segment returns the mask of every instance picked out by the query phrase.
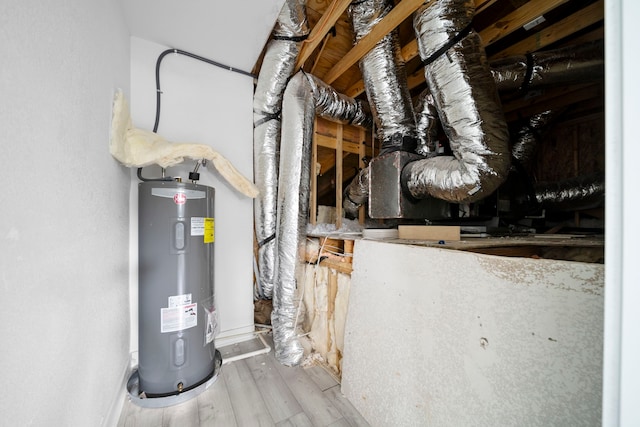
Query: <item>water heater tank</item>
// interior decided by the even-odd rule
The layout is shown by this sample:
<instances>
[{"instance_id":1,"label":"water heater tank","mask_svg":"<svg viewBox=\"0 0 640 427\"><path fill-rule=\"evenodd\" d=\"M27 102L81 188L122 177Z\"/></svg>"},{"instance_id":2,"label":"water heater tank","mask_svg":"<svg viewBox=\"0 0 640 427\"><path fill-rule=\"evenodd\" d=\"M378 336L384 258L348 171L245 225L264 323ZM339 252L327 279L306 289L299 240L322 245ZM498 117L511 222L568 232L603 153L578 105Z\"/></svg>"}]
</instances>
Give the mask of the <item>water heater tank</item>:
<instances>
[{"instance_id":1,"label":"water heater tank","mask_svg":"<svg viewBox=\"0 0 640 427\"><path fill-rule=\"evenodd\" d=\"M216 321L214 298L214 188L190 183L151 181L139 183L139 365L138 369L139 391L148 397L162 397L175 395L192 390L210 380L216 373L217 367L214 340Z\"/></svg>"}]
</instances>

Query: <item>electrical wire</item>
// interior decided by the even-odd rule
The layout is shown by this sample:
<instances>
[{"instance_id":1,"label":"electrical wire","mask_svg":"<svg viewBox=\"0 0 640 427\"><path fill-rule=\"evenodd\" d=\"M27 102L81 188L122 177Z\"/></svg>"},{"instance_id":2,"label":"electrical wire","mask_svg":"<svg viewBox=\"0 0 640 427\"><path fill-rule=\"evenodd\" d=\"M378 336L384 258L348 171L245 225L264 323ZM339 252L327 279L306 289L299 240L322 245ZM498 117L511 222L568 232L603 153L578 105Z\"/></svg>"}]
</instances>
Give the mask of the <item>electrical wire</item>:
<instances>
[{"instance_id":1,"label":"electrical wire","mask_svg":"<svg viewBox=\"0 0 640 427\"><path fill-rule=\"evenodd\" d=\"M193 58L211 65L254 78L258 76L246 71L229 66L207 58L183 50L171 48L162 52L157 59L155 69L156 93L156 111L153 132L156 133L159 125L161 106L161 96L162 92L160 88L160 66L162 61L165 56L171 53L179 54ZM148 178L144 178L142 175L142 168L138 168L137 173L137 177L142 181L173 181L174 177Z\"/></svg>"}]
</instances>

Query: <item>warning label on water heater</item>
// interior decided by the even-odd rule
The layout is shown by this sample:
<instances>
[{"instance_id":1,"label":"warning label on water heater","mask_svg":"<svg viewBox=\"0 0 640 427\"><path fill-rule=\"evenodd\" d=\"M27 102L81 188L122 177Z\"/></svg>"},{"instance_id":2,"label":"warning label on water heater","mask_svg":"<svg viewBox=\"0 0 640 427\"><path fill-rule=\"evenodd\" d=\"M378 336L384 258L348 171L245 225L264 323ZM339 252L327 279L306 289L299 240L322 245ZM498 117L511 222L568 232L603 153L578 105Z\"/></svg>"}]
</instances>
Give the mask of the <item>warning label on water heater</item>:
<instances>
[{"instance_id":1,"label":"warning label on water heater","mask_svg":"<svg viewBox=\"0 0 640 427\"><path fill-rule=\"evenodd\" d=\"M173 332L188 329L197 326L197 303L193 303L174 307L161 308L161 333Z\"/></svg>"},{"instance_id":2,"label":"warning label on water heater","mask_svg":"<svg viewBox=\"0 0 640 427\"><path fill-rule=\"evenodd\" d=\"M213 243L215 240L215 223L214 218L202 217L191 217L191 236L203 236L204 243Z\"/></svg>"}]
</instances>

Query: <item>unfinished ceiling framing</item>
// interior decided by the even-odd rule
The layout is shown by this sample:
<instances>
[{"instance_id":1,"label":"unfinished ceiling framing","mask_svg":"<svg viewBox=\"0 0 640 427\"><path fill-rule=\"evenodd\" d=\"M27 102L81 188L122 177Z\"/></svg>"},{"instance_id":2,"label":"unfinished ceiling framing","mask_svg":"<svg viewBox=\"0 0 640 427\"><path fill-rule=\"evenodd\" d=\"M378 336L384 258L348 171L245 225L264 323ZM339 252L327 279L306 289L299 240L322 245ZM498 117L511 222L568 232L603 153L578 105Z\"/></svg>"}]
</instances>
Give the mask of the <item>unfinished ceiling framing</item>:
<instances>
[{"instance_id":1,"label":"unfinished ceiling framing","mask_svg":"<svg viewBox=\"0 0 640 427\"><path fill-rule=\"evenodd\" d=\"M557 112L552 129L546 133L529 172L538 183L604 172L604 76L600 75L527 90L508 90L499 92L506 121L512 134L531 116L549 110ZM397 29L408 87L412 98L416 99L426 86L424 70L412 22L414 12L423 5L438 0L397 0L394 7L369 33L355 44L351 21L347 13L351 0L307 0L306 5L307 16L311 30L298 55L296 70L302 69L330 85L338 92L357 99L366 100L365 86L358 63L386 34ZM562 48L577 49L586 43L604 42L604 0L474 0L476 9L472 26L481 37L490 65L517 55L534 54ZM376 154L371 148L376 139L371 132L358 133L356 129L344 132L342 156L336 156L336 127L325 121L316 123L317 147L315 162L318 176L316 197L320 204L334 204L343 186L350 182L366 160ZM591 209L589 213L601 218L603 212ZM261 57L254 68L254 73L260 73ZM358 143L366 145L366 153L358 148ZM336 162L341 170L336 174ZM335 190L340 180L343 184ZM575 210L585 210L583 205Z\"/></svg>"}]
</instances>

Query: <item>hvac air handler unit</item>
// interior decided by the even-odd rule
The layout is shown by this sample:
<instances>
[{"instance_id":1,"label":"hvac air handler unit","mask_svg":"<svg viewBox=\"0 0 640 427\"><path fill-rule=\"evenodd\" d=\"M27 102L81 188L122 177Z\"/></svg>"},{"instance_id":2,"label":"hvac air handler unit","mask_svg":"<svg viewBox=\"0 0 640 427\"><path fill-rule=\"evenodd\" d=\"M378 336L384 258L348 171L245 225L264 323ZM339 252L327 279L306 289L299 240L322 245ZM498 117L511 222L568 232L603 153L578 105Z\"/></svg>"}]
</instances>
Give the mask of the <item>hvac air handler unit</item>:
<instances>
[{"instance_id":1,"label":"hvac air handler unit","mask_svg":"<svg viewBox=\"0 0 640 427\"><path fill-rule=\"evenodd\" d=\"M220 353L215 348L214 337L217 324L214 301L214 189L206 186L172 181L148 181L139 184L139 363L137 374L137 402L143 406L166 406L187 400L208 388L216 379L221 363Z\"/></svg>"}]
</instances>

